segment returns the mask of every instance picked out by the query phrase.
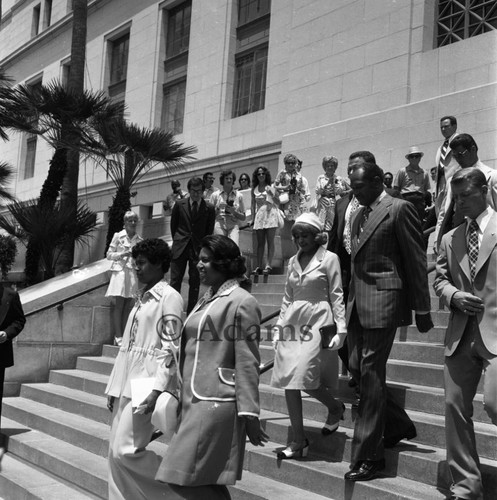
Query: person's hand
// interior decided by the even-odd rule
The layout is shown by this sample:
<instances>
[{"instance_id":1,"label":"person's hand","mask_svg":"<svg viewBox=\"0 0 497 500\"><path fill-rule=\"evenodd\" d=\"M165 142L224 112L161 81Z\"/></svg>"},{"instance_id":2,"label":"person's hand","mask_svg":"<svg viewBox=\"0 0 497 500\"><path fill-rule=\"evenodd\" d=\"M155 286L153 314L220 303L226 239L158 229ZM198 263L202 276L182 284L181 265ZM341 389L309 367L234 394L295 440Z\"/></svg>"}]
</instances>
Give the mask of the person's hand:
<instances>
[{"instance_id":1,"label":"person's hand","mask_svg":"<svg viewBox=\"0 0 497 500\"><path fill-rule=\"evenodd\" d=\"M417 329L422 333L428 332L434 325L431 318L431 313L426 313L428 314L415 314L415 318Z\"/></svg>"},{"instance_id":2,"label":"person's hand","mask_svg":"<svg viewBox=\"0 0 497 500\"><path fill-rule=\"evenodd\" d=\"M0 331L0 344L1 344L7 341L8 339L7 335L5 331Z\"/></svg>"},{"instance_id":3,"label":"person's hand","mask_svg":"<svg viewBox=\"0 0 497 500\"><path fill-rule=\"evenodd\" d=\"M108 396L107 401L107 407L112 414L114 406L115 398L114 396L113 396Z\"/></svg>"},{"instance_id":4,"label":"person's hand","mask_svg":"<svg viewBox=\"0 0 497 500\"><path fill-rule=\"evenodd\" d=\"M161 392L157 390L153 390L142 403L138 406L136 411L134 412L137 413L142 413L146 414L151 413L154 409L158 398L161 393Z\"/></svg>"},{"instance_id":5,"label":"person's hand","mask_svg":"<svg viewBox=\"0 0 497 500\"><path fill-rule=\"evenodd\" d=\"M264 442L268 442L269 437L261 427L260 422L258 417L250 416L246 416L245 421L246 433L251 443L256 446L264 446Z\"/></svg>"},{"instance_id":6,"label":"person's hand","mask_svg":"<svg viewBox=\"0 0 497 500\"><path fill-rule=\"evenodd\" d=\"M459 291L452 296L451 303L455 307L465 314L472 316L484 310L483 300L478 297L466 292Z\"/></svg>"},{"instance_id":7,"label":"person's hand","mask_svg":"<svg viewBox=\"0 0 497 500\"><path fill-rule=\"evenodd\" d=\"M343 333L337 333L332 339L327 349L330 350L336 350L340 349L343 345L345 341L347 333L345 332L341 332Z\"/></svg>"}]
</instances>

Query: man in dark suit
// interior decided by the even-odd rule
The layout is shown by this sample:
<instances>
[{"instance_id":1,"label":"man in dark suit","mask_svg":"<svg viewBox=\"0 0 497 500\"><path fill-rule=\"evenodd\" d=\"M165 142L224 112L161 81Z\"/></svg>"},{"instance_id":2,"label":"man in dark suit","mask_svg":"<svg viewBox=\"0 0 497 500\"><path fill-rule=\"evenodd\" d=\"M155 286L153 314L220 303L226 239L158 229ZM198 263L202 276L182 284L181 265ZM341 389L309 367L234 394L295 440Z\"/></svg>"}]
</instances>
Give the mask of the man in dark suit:
<instances>
[{"instance_id":1,"label":"man in dark suit","mask_svg":"<svg viewBox=\"0 0 497 500\"><path fill-rule=\"evenodd\" d=\"M187 263L189 267L189 290L187 312L191 311L198 300L200 280L197 268L198 258L202 238L213 233L215 218L215 208L203 199L204 184L202 179L194 176L188 183L189 197L177 201L173 208L171 218L171 231L173 239L171 269L171 286L180 292L181 286Z\"/></svg>"},{"instance_id":2,"label":"man in dark suit","mask_svg":"<svg viewBox=\"0 0 497 500\"><path fill-rule=\"evenodd\" d=\"M0 285L0 419L1 415L5 368L13 366L14 362L13 354L12 339L16 337L22 330L26 321L18 293L10 288L6 288ZM0 434L0 460L3 454L3 438Z\"/></svg>"},{"instance_id":3,"label":"man in dark suit","mask_svg":"<svg viewBox=\"0 0 497 500\"><path fill-rule=\"evenodd\" d=\"M362 206L352 224L351 278L347 308L349 367L355 379L359 381L360 399L352 446L352 468L344 477L351 481L363 481L373 479L384 466L384 444L383 435L385 426L387 401L386 378L386 365L398 326L411 324L412 310L416 310L416 323L420 332L428 331L433 325L431 320L426 261L419 218L411 204L398 198L393 198L384 191L382 170L375 163L366 163L350 173L351 186L354 194ZM404 410L392 400L389 404L390 415L396 415L395 421L388 423L396 429L397 434L390 437L390 446L402 439L415 437L416 431Z\"/></svg>"},{"instance_id":4,"label":"man in dark suit","mask_svg":"<svg viewBox=\"0 0 497 500\"><path fill-rule=\"evenodd\" d=\"M434 287L437 294L450 310L450 317L445 338L445 364L444 368L445 394L445 421L447 457L453 481L452 489L452 499L483 499L483 490L473 423L473 402L483 370L485 374L483 389L484 393L484 407L492 422L497 426L497 213L489 206L488 195L489 185L485 173L477 167L469 167L456 172L451 180L451 191L459 212L466 218L465 222L446 234L442 239L437 260Z\"/></svg>"}]
</instances>

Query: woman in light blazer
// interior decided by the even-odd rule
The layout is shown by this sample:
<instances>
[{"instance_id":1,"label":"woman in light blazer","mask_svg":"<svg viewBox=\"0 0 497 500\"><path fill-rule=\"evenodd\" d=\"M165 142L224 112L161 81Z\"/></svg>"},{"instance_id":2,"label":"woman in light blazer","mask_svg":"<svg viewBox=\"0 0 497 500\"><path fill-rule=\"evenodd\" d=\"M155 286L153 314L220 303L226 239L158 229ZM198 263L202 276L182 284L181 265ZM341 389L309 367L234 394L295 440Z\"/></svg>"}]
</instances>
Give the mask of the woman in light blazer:
<instances>
[{"instance_id":1,"label":"woman in light blazer","mask_svg":"<svg viewBox=\"0 0 497 500\"><path fill-rule=\"evenodd\" d=\"M156 477L160 481L168 483L168 487L181 498L216 499L230 498L226 485L234 484L241 477L246 435L254 445L261 445L268 439L259 422L259 397L258 388L260 359L258 345L261 313L256 300L245 290L241 288L237 279L245 273L245 263L237 245L224 235L214 235L203 238L198 267L201 281L210 287L186 319L181 338L179 372L182 380L180 425L172 439Z\"/></svg>"},{"instance_id":2,"label":"woman in light blazer","mask_svg":"<svg viewBox=\"0 0 497 500\"><path fill-rule=\"evenodd\" d=\"M136 233L136 227L138 223L138 215L132 211L127 211L124 215L124 229L114 234L106 255L107 259L112 261L110 282L105 296L114 298L113 317L114 341L116 345L121 346L123 333L127 318L131 308L132 300L137 291L137 283L136 272L134 268L131 253L133 248L138 242L142 240L141 236Z\"/></svg>"}]
</instances>

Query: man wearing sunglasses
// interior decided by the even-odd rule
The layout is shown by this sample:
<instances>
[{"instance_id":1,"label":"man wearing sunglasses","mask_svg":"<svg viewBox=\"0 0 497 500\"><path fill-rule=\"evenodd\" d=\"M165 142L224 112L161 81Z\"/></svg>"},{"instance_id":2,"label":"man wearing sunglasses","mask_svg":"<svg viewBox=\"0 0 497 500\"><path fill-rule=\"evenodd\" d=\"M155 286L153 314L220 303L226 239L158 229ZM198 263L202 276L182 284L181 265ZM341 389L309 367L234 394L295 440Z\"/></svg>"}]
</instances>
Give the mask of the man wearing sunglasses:
<instances>
[{"instance_id":1,"label":"man wearing sunglasses","mask_svg":"<svg viewBox=\"0 0 497 500\"><path fill-rule=\"evenodd\" d=\"M480 161L478 155L478 147L473 137L468 134L463 133L458 135L451 141L450 146L453 156L459 165L456 171L467 168L475 167L484 173L487 183L488 188L487 193L487 200L488 204L493 210L497 210L497 170L489 167ZM446 204L447 208L445 212L441 211L438 217L437 224L438 233L435 248L438 249L443 235L463 222L463 215L458 211L452 193L450 183L447 187L447 200Z\"/></svg>"},{"instance_id":2,"label":"man wearing sunglasses","mask_svg":"<svg viewBox=\"0 0 497 500\"><path fill-rule=\"evenodd\" d=\"M393 185L395 190L401 193L405 190L409 188L417 187L419 192L424 195L426 193L430 191L430 182L428 173L420 167L420 161L424 154L417 146L412 146L405 156L409 163L406 167L402 168L397 172Z\"/></svg>"}]
</instances>

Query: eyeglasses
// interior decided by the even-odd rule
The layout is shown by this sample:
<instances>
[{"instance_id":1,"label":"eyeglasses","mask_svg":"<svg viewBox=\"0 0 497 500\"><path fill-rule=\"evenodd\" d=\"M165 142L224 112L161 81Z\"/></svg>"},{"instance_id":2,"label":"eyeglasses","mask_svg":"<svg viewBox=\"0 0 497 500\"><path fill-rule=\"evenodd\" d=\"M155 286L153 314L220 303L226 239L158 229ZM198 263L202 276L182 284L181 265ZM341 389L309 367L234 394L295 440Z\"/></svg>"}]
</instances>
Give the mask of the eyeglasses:
<instances>
[{"instance_id":1,"label":"eyeglasses","mask_svg":"<svg viewBox=\"0 0 497 500\"><path fill-rule=\"evenodd\" d=\"M454 151L452 151L454 155L459 157L463 157L470 151L467 149L464 150L459 152L452 150Z\"/></svg>"},{"instance_id":2,"label":"eyeglasses","mask_svg":"<svg viewBox=\"0 0 497 500\"><path fill-rule=\"evenodd\" d=\"M263 172L261 172L256 175L260 176L264 176L267 175Z\"/></svg>"},{"instance_id":3,"label":"eyeglasses","mask_svg":"<svg viewBox=\"0 0 497 500\"><path fill-rule=\"evenodd\" d=\"M412 154L408 156L408 158L412 158L417 159L421 158L423 156L420 154Z\"/></svg>"}]
</instances>

